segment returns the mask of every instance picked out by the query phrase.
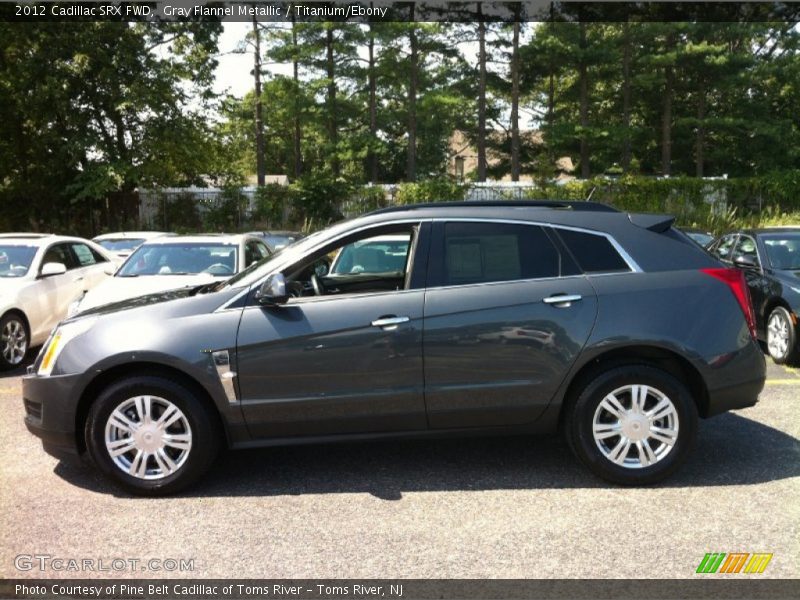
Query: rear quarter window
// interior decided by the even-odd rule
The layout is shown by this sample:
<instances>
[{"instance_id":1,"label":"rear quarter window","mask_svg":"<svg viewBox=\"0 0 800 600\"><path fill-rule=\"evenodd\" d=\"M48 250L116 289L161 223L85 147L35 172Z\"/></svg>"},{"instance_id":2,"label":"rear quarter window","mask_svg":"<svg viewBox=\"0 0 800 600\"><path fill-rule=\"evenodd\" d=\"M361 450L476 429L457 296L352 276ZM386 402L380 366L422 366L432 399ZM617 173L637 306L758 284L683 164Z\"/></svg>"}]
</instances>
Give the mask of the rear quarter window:
<instances>
[{"instance_id":1,"label":"rear quarter window","mask_svg":"<svg viewBox=\"0 0 800 600\"><path fill-rule=\"evenodd\" d=\"M562 229L556 229L558 234L574 257L582 271L586 273L629 272L630 268L611 242L605 236L594 234Z\"/></svg>"}]
</instances>

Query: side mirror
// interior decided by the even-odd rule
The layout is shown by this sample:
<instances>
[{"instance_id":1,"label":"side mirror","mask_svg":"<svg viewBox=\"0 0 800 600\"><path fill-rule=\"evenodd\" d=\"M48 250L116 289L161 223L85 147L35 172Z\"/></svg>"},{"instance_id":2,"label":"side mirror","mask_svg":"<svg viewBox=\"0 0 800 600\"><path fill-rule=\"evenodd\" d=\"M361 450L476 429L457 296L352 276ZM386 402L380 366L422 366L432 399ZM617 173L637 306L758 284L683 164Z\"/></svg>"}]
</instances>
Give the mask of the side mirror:
<instances>
[{"instance_id":1,"label":"side mirror","mask_svg":"<svg viewBox=\"0 0 800 600\"><path fill-rule=\"evenodd\" d=\"M271 306L284 304L288 301L289 297L286 290L286 281L283 273L276 273L269 276L259 288L255 296L260 305L264 305Z\"/></svg>"},{"instance_id":2,"label":"side mirror","mask_svg":"<svg viewBox=\"0 0 800 600\"><path fill-rule=\"evenodd\" d=\"M740 255L735 258L733 262L734 262L735 266L742 268L758 268L758 264L751 256L745 255Z\"/></svg>"},{"instance_id":3,"label":"side mirror","mask_svg":"<svg viewBox=\"0 0 800 600\"><path fill-rule=\"evenodd\" d=\"M66 266L62 263L48 262L43 265L41 270L40 277L47 277L65 274L67 270Z\"/></svg>"},{"instance_id":4,"label":"side mirror","mask_svg":"<svg viewBox=\"0 0 800 600\"><path fill-rule=\"evenodd\" d=\"M104 274L105 274L109 276L113 276L115 273L117 269L116 265L110 264L103 269Z\"/></svg>"}]
</instances>

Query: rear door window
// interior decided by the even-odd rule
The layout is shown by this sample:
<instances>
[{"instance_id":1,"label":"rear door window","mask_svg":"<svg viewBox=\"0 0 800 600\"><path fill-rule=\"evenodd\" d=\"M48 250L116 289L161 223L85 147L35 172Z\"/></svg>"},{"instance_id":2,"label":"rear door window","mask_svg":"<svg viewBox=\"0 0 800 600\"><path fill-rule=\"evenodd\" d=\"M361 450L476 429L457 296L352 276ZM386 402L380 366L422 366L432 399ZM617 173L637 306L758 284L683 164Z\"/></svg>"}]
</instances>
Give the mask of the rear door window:
<instances>
[{"instance_id":1,"label":"rear door window","mask_svg":"<svg viewBox=\"0 0 800 600\"><path fill-rule=\"evenodd\" d=\"M97 259L95 255L87 245L78 243L72 244L72 249L80 267L85 267L97 264Z\"/></svg>"},{"instance_id":2,"label":"rear door window","mask_svg":"<svg viewBox=\"0 0 800 600\"><path fill-rule=\"evenodd\" d=\"M582 271L589 274L600 273L627 272L631 270L629 266L608 238L602 235L565 229L556 229L558 234L574 257Z\"/></svg>"},{"instance_id":3,"label":"rear door window","mask_svg":"<svg viewBox=\"0 0 800 600\"><path fill-rule=\"evenodd\" d=\"M439 258L438 273L433 284L449 286L555 277L559 276L559 253L541 227L532 225L493 223L451 222L444 225L443 238L443 251Z\"/></svg>"}]
</instances>

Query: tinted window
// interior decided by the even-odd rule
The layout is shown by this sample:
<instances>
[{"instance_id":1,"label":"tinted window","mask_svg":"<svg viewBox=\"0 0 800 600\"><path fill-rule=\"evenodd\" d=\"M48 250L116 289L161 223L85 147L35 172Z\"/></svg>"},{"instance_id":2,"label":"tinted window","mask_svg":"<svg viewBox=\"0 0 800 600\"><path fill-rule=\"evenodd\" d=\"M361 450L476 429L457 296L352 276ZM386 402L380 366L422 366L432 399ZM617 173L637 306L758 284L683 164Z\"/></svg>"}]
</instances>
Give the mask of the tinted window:
<instances>
[{"instance_id":1,"label":"tinted window","mask_svg":"<svg viewBox=\"0 0 800 600\"><path fill-rule=\"evenodd\" d=\"M75 262L69 249L68 244L62 243L50 247L47 251L42 260L42 266L47 263L63 263L68 270L76 267Z\"/></svg>"},{"instance_id":2,"label":"tinted window","mask_svg":"<svg viewBox=\"0 0 800 600\"><path fill-rule=\"evenodd\" d=\"M93 265L97 263L95 255L89 247L84 244L73 244L72 248L80 266L83 267Z\"/></svg>"},{"instance_id":3,"label":"tinted window","mask_svg":"<svg viewBox=\"0 0 800 600\"><path fill-rule=\"evenodd\" d=\"M737 236L737 234L730 234L723 237L714 247L712 253L722 260L729 261L731 260L731 254L733 246Z\"/></svg>"},{"instance_id":4,"label":"tinted window","mask_svg":"<svg viewBox=\"0 0 800 600\"><path fill-rule=\"evenodd\" d=\"M755 241L752 237L742 235L740 236L735 248L733 255L733 259L744 256L759 265Z\"/></svg>"},{"instance_id":5,"label":"tinted window","mask_svg":"<svg viewBox=\"0 0 800 600\"><path fill-rule=\"evenodd\" d=\"M600 235L561 229L556 230L575 258L583 272L588 273L630 271L630 268L611 243L606 237Z\"/></svg>"},{"instance_id":6,"label":"tinted window","mask_svg":"<svg viewBox=\"0 0 800 600\"><path fill-rule=\"evenodd\" d=\"M792 232L771 234L762 236L771 265L776 269L789 270L796 270L800 269L800 233Z\"/></svg>"},{"instance_id":7,"label":"tinted window","mask_svg":"<svg viewBox=\"0 0 800 600\"><path fill-rule=\"evenodd\" d=\"M559 276L559 257L555 248L541 228L537 226L483 223L447 223L444 230L443 285L454 285L551 277Z\"/></svg>"}]
</instances>

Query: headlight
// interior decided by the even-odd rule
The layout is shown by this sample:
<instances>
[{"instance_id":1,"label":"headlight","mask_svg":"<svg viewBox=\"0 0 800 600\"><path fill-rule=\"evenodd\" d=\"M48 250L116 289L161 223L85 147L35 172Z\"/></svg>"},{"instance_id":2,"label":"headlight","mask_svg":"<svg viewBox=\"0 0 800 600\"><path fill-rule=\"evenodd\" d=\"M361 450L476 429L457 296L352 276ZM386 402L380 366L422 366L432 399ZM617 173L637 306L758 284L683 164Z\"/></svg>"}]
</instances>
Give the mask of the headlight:
<instances>
[{"instance_id":1,"label":"headlight","mask_svg":"<svg viewBox=\"0 0 800 600\"><path fill-rule=\"evenodd\" d=\"M89 330L97 320L97 317L80 319L73 322L58 326L43 351L43 357L37 372L38 376L49 376L61 351L66 344L73 339Z\"/></svg>"}]
</instances>

